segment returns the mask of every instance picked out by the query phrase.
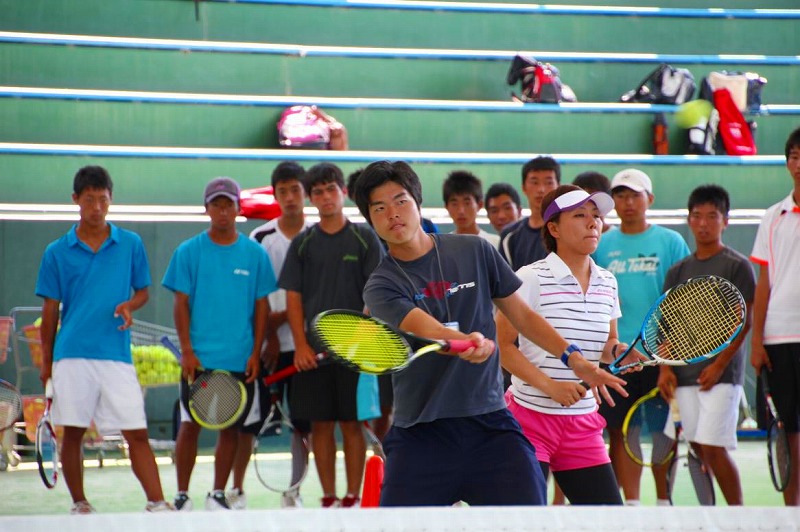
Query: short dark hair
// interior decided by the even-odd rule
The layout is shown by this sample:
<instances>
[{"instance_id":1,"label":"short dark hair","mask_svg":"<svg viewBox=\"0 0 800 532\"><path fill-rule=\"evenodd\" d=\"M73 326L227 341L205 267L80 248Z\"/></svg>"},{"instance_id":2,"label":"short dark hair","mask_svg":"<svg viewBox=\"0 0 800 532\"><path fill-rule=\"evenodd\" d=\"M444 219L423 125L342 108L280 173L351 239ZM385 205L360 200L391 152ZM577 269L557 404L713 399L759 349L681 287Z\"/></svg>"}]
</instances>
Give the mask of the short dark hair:
<instances>
[{"instance_id":1,"label":"short dark hair","mask_svg":"<svg viewBox=\"0 0 800 532\"><path fill-rule=\"evenodd\" d=\"M787 161L788 161L791 150L795 148L800 148L800 127L799 127L790 133L785 146L785 156Z\"/></svg>"},{"instance_id":2,"label":"short dark hair","mask_svg":"<svg viewBox=\"0 0 800 532\"><path fill-rule=\"evenodd\" d=\"M705 204L712 204L721 213L726 217L728 216L730 207L730 200L728 192L721 186L714 184L700 185L692 191L688 199L688 209L690 213L695 206Z\"/></svg>"},{"instance_id":3,"label":"short dark hair","mask_svg":"<svg viewBox=\"0 0 800 532\"><path fill-rule=\"evenodd\" d=\"M107 170L100 166L86 166L78 170L74 178L73 185L73 191L78 197L87 188L102 190L108 190L111 195L113 192L113 182Z\"/></svg>"},{"instance_id":4,"label":"short dark hair","mask_svg":"<svg viewBox=\"0 0 800 532\"><path fill-rule=\"evenodd\" d=\"M306 194L310 196L312 188L317 185L335 182L341 189L345 188L343 172L339 167L331 163L320 163L313 166L305 173L303 182Z\"/></svg>"},{"instance_id":5,"label":"short dark hair","mask_svg":"<svg viewBox=\"0 0 800 532\"><path fill-rule=\"evenodd\" d=\"M285 161L278 164L274 169L271 175L271 184L274 189L278 184L286 181L297 180L303 182L303 178L305 174L305 169L297 163L292 161Z\"/></svg>"},{"instance_id":6,"label":"short dark hair","mask_svg":"<svg viewBox=\"0 0 800 532\"><path fill-rule=\"evenodd\" d=\"M554 171L557 183L561 183L561 168L559 163L551 157L547 156L539 156L529 161L523 165L521 174L523 186L528 173L533 171L550 170Z\"/></svg>"},{"instance_id":7,"label":"short dark hair","mask_svg":"<svg viewBox=\"0 0 800 532\"><path fill-rule=\"evenodd\" d=\"M608 177L601 173L596 171L587 171L579 174L575 177L572 183L590 193L601 192L611 195L611 183Z\"/></svg>"},{"instance_id":8,"label":"short dark hair","mask_svg":"<svg viewBox=\"0 0 800 532\"><path fill-rule=\"evenodd\" d=\"M457 194L467 194L475 198L476 202L480 203L483 199L482 183L480 179L470 172L462 170L457 170L450 173L444 182L442 188L443 200L445 204L449 201L450 197Z\"/></svg>"},{"instance_id":9,"label":"short dark hair","mask_svg":"<svg viewBox=\"0 0 800 532\"><path fill-rule=\"evenodd\" d=\"M490 186L485 195L485 204L488 209L489 200L502 195L508 195L516 205L519 208L521 208L521 200L518 191L511 185L507 183L495 183Z\"/></svg>"},{"instance_id":10,"label":"short dark hair","mask_svg":"<svg viewBox=\"0 0 800 532\"><path fill-rule=\"evenodd\" d=\"M410 165L402 161L391 162L384 160L370 163L363 171L357 181L354 194L356 205L369 224L372 225L369 210L370 195L374 189L388 182L393 182L398 184L410 194L420 210L422 202L422 190L419 178Z\"/></svg>"},{"instance_id":11,"label":"short dark hair","mask_svg":"<svg viewBox=\"0 0 800 532\"><path fill-rule=\"evenodd\" d=\"M581 188L572 184L559 185L556 189L547 193L542 200L541 205L541 215L543 219L547 208L556 198L575 190L581 190ZM549 222L558 222L560 219L560 212L548 219L541 229L543 245L548 252L557 252L557 241L550 232L548 226Z\"/></svg>"},{"instance_id":12,"label":"short dark hair","mask_svg":"<svg viewBox=\"0 0 800 532\"><path fill-rule=\"evenodd\" d=\"M351 201L355 201L354 191L355 191L356 184L362 173L364 169L363 168L359 168L354 171L348 175L346 184L348 197Z\"/></svg>"}]
</instances>

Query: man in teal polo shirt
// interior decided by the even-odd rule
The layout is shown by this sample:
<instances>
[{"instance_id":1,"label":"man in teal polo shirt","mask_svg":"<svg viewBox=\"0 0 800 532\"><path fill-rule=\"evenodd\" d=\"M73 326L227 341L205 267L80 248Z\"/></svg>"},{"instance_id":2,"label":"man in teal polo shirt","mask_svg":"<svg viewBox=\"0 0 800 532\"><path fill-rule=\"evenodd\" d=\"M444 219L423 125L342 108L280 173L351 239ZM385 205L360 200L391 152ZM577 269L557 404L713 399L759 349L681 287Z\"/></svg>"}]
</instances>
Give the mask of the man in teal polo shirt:
<instances>
[{"instance_id":1,"label":"man in teal polo shirt","mask_svg":"<svg viewBox=\"0 0 800 532\"><path fill-rule=\"evenodd\" d=\"M68 233L48 246L42 259L35 294L43 299L41 333L43 359L40 375L43 385L52 377L54 396L52 415L55 423L63 426L61 461L64 477L73 500L72 514L94 513L94 509L86 498L83 487L82 450L83 436L93 420L101 434L120 431L128 444L132 467L147 496L146 511L172 510L172 506L165 502L154 456L149 445L143 397L132 362L129 330L133 313L148 301L148 287L151 281L146 253L140 237L136 234L108 223L106 217L112 197L113 184L107 170L98 166L88 166L79 170L74 179L72 200L79 206L80 220ZM61 330L55 334L60 316Z\"/></svg>"}]
</instances>

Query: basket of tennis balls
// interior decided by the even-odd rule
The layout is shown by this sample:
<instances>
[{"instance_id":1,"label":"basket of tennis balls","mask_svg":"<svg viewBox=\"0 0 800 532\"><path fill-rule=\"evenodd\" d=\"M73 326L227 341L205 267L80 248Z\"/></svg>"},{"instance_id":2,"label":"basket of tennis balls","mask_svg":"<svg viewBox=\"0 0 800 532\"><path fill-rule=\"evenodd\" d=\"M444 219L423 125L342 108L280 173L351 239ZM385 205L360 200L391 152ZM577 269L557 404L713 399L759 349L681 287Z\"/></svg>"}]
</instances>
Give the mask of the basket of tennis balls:
<instances>
[{"instance_id":1,"label":"basket of tennis balls","mask_svg":"<svg viewBox=\"0 0 800 532\"><path fill-rule=\"evenodd\" d=\"M139 381L142 386L149 386L161 384L172 384L180 382L181 369L177 360L168 349L160 345L145 345L143 346L131 346L132 356L133 362L137 375Z\"/></svg>"}]
</instances>

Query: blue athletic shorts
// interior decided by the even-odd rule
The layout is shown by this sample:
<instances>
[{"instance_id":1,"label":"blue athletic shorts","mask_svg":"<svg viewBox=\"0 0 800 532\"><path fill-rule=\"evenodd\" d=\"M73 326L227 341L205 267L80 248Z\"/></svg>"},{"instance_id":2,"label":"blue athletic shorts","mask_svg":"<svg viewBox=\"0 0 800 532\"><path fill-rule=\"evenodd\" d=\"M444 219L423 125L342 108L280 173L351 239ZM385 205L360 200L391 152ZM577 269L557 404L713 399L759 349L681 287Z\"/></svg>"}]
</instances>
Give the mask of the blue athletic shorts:
<instances>
[{"instance_id":1,"label":"blue athletic shorts","mask_svg":"<svg viewBox=\"0 0 800 532\"><path fill-rule=\"evenodd\" d=\"M546 505L546 483L532 445L523 434L519 425L506 408L492 413L463 418L447 418L406 428L392 427L383 443L386 459L385 473L380 506L448 506L462 500L470 505Z\"/></svg>"}]
</instances>

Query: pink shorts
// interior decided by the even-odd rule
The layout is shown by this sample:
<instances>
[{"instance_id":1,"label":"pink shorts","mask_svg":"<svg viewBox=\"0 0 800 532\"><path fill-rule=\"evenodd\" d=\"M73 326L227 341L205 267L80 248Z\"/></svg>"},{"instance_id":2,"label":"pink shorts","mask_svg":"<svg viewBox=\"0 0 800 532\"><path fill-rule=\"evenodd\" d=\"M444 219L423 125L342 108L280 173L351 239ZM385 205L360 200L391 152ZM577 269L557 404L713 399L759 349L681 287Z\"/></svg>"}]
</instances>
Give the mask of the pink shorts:
<instances>
[{"instance_id":1,"label":"pink shorts","mask_svg":"<svg viewBox=\"0 0 800 532\"><path fill-rule=\"evenodd\" d=\"M524 434L534 446L538 461L549 464L550 471L562 471L586 468L611 463L603 436L603 430L606 424L602 416L596 412L577 415L549 415L523 407L516 402L512 394L508 392L505 397L509 409L521 426Z\"/></svg>"}]
</instances>

